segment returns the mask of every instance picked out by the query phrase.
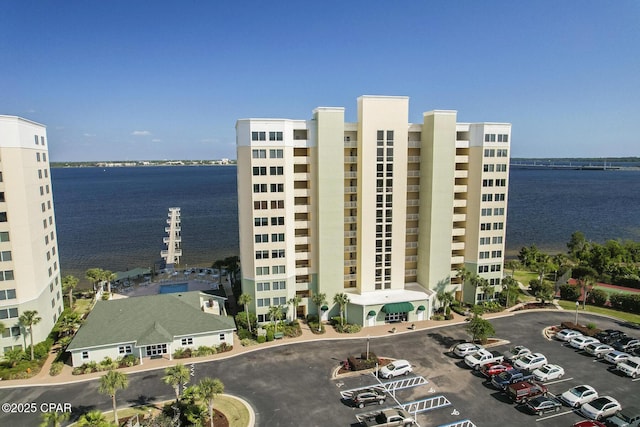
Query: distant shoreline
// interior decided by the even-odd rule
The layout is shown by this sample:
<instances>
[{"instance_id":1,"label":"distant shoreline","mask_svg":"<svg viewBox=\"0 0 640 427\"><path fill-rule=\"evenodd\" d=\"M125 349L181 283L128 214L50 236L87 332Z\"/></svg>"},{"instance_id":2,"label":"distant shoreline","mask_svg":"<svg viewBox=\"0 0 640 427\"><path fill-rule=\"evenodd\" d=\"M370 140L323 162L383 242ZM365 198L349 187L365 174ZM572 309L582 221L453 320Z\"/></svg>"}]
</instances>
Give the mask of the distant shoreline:
<instances>
[{"instance_id":1,"label":"distant shoreline","mask_svg":"<svg viewBox=\"0 0 640 427\"><path fill-rule=\"evenodd\" d=\"M235 166L237 165L235 160L230 160L225 163L219 160L215 160L211 161L178 161L136 162L50 162L50 168L115 168L136 167L156 167L160 166L164 167L187 166Z\"/></svg>"}]
</instances>

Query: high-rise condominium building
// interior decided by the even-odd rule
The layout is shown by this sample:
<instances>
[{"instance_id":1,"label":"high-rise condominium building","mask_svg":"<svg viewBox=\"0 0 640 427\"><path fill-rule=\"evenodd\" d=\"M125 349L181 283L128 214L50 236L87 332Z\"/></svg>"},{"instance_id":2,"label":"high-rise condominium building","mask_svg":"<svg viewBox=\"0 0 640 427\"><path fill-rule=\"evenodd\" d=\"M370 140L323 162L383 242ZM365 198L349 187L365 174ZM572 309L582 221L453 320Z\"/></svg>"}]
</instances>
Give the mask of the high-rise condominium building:
<instances>
[{"instance_id":1,"label":"high-rise condominium building","mask_svg":"<svg viewBox=\"0 0 640 427\"><path fill-rule=\"evenodd\" d=\"M506 123L456 123L456 111L432 111L424 114L422 123L408 123L408 97L363 96L358 99L357 123L344 123L344 108L317 107L311 120L265 119L243 119L236 122L237 142L239 225L243 291L252 297L251 308L261 322L269 321L269 308L280 305L288 311L288 317L301 316L318 313L322 318L338 315L341 305L333 300L337 294L347 294L346 314L347 322L370 326L387 322L426 320L440 304L436 296L439 291L451 292L459 301L474 302L495 298L501 284L508 191L509 149L511 125ZM477 279L463 284L458 272L464 269L486 280L487 286L475 286ZM300 303L292 304L293 297L299 297Z\"/></svg>"},{"instance_id":2,"label":"high-rise condominium building","mask_svg":"<svg viewBox=\"0 0 640 427\"><path fill-rule=\"evenodd\" d=\"M30 345L29 328L19 323L19 317L26 311L36 311L41 320L33 326L33 344L45 340L63 309L56 229L48 154L48 144L45 126L19 117L0 115L0 321L5 327L0 343L1 352L18 347L26 348Z\"/></svg>"}]
</instances>

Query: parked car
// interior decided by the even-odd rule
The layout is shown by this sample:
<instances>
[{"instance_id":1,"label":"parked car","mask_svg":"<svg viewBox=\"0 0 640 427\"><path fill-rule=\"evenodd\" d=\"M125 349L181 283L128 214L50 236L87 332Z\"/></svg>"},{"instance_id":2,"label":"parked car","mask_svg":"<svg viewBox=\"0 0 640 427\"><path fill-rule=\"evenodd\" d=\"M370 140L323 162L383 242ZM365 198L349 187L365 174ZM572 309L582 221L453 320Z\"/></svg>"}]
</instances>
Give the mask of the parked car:
<instances>
[{"instance_id":1,"label":"parked car","mask_svg":"<svg viewBox=\"0 0 640 427\"><path fill-rule=\"evenodd\" d=\"M561 341L567 342L574 338L581 336L583 336L583 334L578 331L573 330L569 329L563 329L555 335L555 338Z\"/></svg>"},{"instance_id":2,"label":"parked car","mask_svg":"<svg viewBox=\"0 0 640 427\"><path fill-rule=\"evenodd\" d=\"M592 337L580 336L582 337L577 337L569 341L571 347L582 350L588 345L588 344L600 342L598 340Z\"/></svg>"},{"instance_id":3,"label":"parked car","mask_svg":"<svg viewBox=\"0 0 640 427\"><path fill-rule=\"evenodd\" d=\"M571 426L574 427L605 427L607 426L603 423L599 421L591 420L586 420L575 423Z\"/></svg>"},{"instance_id":4,"label":"parked car","mask_svg":"<svg viewBox=\"0 0 640 427\"><path fill-rule=\"evenodd\" d=\"M598 358L602 358L606 353L608 353L615 350L609 345L601 343L592 343L585 346L584 350L588 353Z\"/></svg>"},{"instance_id":5,"label":"parked car","mask_svg":"<svg viewBox=\"0 0 640 427\"><path fill-rule=\"evenodd\" d=\"M484 347L477 344L466 342L458 344L454 347L453 353L457 356L463 358L467 355L474 354Z\"/></svg>"},{"instance_id":6,"label":"parked car","mask_svg":"<svg viewBox=\"0 0 640 427\"><path fill-rule=\"evenodd\" d=\"M615 365L626 360L631 357L628 353L622 352L617 350L613 350L603 356L604 360Z\"/></svg>"},{"instance_id":7,"label":"parked car","mask_svg":"<svg viewBox=\"0 0 640 427\"><path fill-rule=\"evenodd\" d=\"M503 362L498 362L496 363L491 363L484 365L481 369L481 373L485 376L489 378L511 369L513 368L509 363Z\"/></svg>"},{"instance_id":8,"label":"parked car","mask_svg":"<svg viewBox=\"0 0 640 427\"><path fill-rule=\"evenodd\" d=\"M464 360L466 365L473 369L478 370L483 366L489 363L493 363L502 362L504 358L501 354L495 351L489 351L485 349L481 349L476 354L470 355L465 356Z\"/></svg>"},{"instance_id":9,"label":"parked car","mask_svg":"<svg viewBox=\"0 0 640 427\"><path fill-rule=\"evenodd\" d=\"M504 359L511 362L516 360L522 357L527 354L530 354L531 352L529 349L523 346L518 345L518 346L511 347L508 351L504 353Z\"/></svg>"},{"instance_id":10,"label":"parked car","mask_svg":"<svg viewBox=\"0 0 640 427\"><path fill-rule=\"evenodd\" d=\"M533 375L525 371L517 369L511 369L506 371L492 377L491 380L491 384L497 389L501 390L505 390L509 385L524 381L528 381L534 379Z\"/></svg>"},{"instance_id":11,"label":"parked car","mask_svg":"<svg viewBox=\"0 0 640 427\"><path fill-rule=\"evenodd\" d=\"M635 379L640 376L640 357L631 357L626 360L621 362L616 365L616 369L622 372L626 375L631 377Z\"/></svg>"},{"instance_id":12,"label":"parked car","mask_svg":"<svg viewBox=\"0 0 640 427\"><path fill-rule=\"evenodd\" d=\"M606 426L611 427L640 427L640 408L636 407L628 407L623 409L615 415L609 418L605 422Z\"/></svg>"},{"instance_id":13,"label":"parked car","mask_svg":"<svg viewBox=\"0 0 640 427\"><path fill-rule=\"evenodd\" d=\"M406 375L412 372L412 366L408 361L401 359L396 360L381 368L379 372L379 376L386 379L395 377L401 375Z\"/></svg>"},{"instance_id":14,"label":"parked car","mask_svg":"<svg viewBox=\"0 0 640 427\"><path fill-rule=\"evenodd\" d=\"M551 397L543 396L539 396L528 401L525 406L525 410L532 414L541 415L548 412L558 412L562 405L557 399Z\"/></svg>"},{"instance_id":15,"label":"parked car","mask_svg":"<svg viewBox=\"0 0 640 427\"><path fill-rule=\"evenodd\" d=\"M598 394L596 390L592 387L588 385L580 385L575 387L574 387L561 394L560 399L566 403L569 407L577 408L586 403L588 403L597 398L598 398Z\"/></svg>"},{"instance_id":16,"label":"parked car","mask_svg":"<svg viewBox=\"0 0 640 427\"><path fill-rule=\"evenodd\" d=\"M354 405L360 408L370 404L377 404L381 405L385 403L387 396L385 392L381 389L373 388L370 388L362 390L356 392L352 395L351 399Z\"/></svg>"},{"instance_id":17,"label":"parked car","mask_svg":"<svg viewBox=\"0 0 640 427\"><path fill-rule=\"evenodd\" d=\"M524 356L516 361L514 365L516 368L529 370L531 371L541 367L547 364L547 358L543 354L539 353L533 353Z\"/></svg>"},{"instance_id":18,"label":"parked car","mask_svg":"<svg viewBox=\"0 0 640 427\"><path fill-rule=\"evenodd\" d=\"M626 337L625 333L619 330L608 329L598 333L594 337L601 342L606 344L610 344L622 338Z\"/></svg>"},{"instance_id":19,"label":"parked car","mask_svg":"<svg viewBox=\"0 0 640 427\"><path fill-rule=\"evenodd\" d=\"M613 342L612 347L617 350L627 352L633 351L635 348L640 347L640 340L630 337L626 337L619 340Z\"/></svg>"},{"instance_id":20,"label":"parked car","mask_svg":"<svg viewBox=\"0 0 640 427\"><path fill-rule=\"evenodd\" d=\"M506 390L507 394L509 398L517 403L522 403L539 396L547 394L548 389L544 385L533 382L528 381L524 381L509 385Z\"/></svg>"},{"instance_id":21,"label":"parked car","mask_svg":"<svg viewBox=\"0 0 640 427\"><path fill-rule=\"evenodd\" d=\"M555 379L559 379L563 377L565 372L563 368L558 365L552 364L547 364L542 367L537 369L532 372L537 381L549 381Z\"/></svg>"},{"instance_id":22,"label":"parked car","mask_svg":"<svg viewBox=\"0 0 640 427\"><path fill-rule=\"evenodd\" d=\"M407 411L401 408L392 408L363 415L360 425L364 427L403 427L415 425L415 421Z\"/></svg>"},{"instance_id":23,"label":"parked car","mask_svg":"<svg viewBox=\"0 0 640 427\"><path fill-rule=\"evenodd\" d=\"M622 409L621 405L617 400L610 396L601 396L588 403L584 404L580 409L580 413L586 417L591 419L600 420L613 415Z\"/></svg>"}]
</instances>

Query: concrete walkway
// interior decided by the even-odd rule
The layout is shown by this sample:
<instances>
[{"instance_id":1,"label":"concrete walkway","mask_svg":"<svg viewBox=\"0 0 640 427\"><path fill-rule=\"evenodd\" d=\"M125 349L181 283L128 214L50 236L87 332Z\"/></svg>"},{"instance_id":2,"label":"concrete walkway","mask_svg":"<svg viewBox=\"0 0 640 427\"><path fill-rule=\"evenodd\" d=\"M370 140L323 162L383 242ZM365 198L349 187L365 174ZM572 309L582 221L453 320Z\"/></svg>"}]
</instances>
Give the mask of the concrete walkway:
<instances>
[{"instance_id":1,"label":"concrete walkway","mask_svg":"<svg viewBox=\"0 0 640 427\"><path fill-rule=\"evenodd\" d=\"M298 337L281 339L270 342L245 347L241 345L238 336L234 333L234 345L231 351L209 356L170 360L166 358L152 360L145 358L142 365L119 369L122 373L133 373L166 368L180 363L185 365L201 363L230 358L245 353L264 350L268 348L302 342L324 340L362 339L367 338L373 339L393 335L392 328L396 329L396 334L415 333L429 329L446 326L465 323L465 317L453 312L454 316L453 320L443 321L436 321L432 320L413 322L415 329L410 329L411 323L407 322L375 326L363 328L360 332L352 334L343 334L336 332L331 326L326 325L324 334L317 335L312 332L306 323L301 323L302 334ZM0 382L0 388L31 387L89 381L103 376L105 372L97 372L89 374L77 375L72 375L72 367L64 365L62 372L56 376L50 376L49 370L56 356L55 350L53 349L40 372L33 377L25 380L8 380ZM509 312L501 312L482 315L486 319L514 315Z\"/></svg>"}]
</instances>

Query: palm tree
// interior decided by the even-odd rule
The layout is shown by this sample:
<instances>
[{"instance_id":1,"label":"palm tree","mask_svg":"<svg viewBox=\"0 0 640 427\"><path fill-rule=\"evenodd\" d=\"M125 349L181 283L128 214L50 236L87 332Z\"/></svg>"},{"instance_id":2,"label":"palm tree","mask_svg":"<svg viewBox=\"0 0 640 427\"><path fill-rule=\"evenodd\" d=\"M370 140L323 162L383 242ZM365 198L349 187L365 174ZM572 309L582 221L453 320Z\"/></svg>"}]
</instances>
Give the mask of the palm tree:
<instances>
[{"instance_id":1,"label":"palm tree","mask_svg":"<svg viewBox=\"0 0 640 427\"><path fill-rule=\"evenodd\" d=\"M165 383L173 387L176 395L176 403L180 397L180 386L183 385L183 387L189 381L190 377L190 372L188 368L181 364L177 364L174 366L165 368L165 376L162 378Z\"/></svg>"},{"instance_id":2,"label":"palm tree","mask_svg":"<svg viewBox=\"0 0 640 427\"><path fill-rule=\"evenodd\" d=\"M484 281L486 281L487 280L478 275L474 273L471 273L470 282L474 289L474 303L476 302L477 296L477 289L483 285Z\"/></svg>"},{"instance_id":3,"label":"palm tree","mask_svg":"<svg viewBox=\"0 0 640 427\"><path fill-rule=\"evenodd\" d=\"M69 412L59 412L54 411L50 412L46 412L42 414L42 422L40 423L40 427L47 427L51 426L56 427L60 427L63 421L65 421L69 418L70 414Z\"/></svg>"},{"instance_id":4,"label":"palm tree","mask_svg":"<svg viewBox=\"0 0 640 427\"><path fill-rule=\"evenodd\" d=\"M506 262L505 265L506 268L511 270L512 272L511 277L513 277L515 273L515 270L519 268L521 265L519 261L514 259L513 259Z\"/></svg>"},{"instance_id":5,"label":"palm tree","mask_svg":"<svg viewBox=\"0 0 640 427\"><path fill-rule=\"evenodd\" d=\"M101 281L106 281L107 283L107 291L110 295L111 293L111 282L112 282L116 279L117 275L109 270L103 270L101 274Z\"/></svg>"},{"instance_id":6,"label":"palm tree","mask_svg":"<svg viewBox=\"0 0 640 427\"><path fill-rule=\"evenodd\" d=\"M318 309L318 332L322 331L321 330L321 307L325 304L327 303L326 297L326 293L317 293L312 296L312 301L317 305Z\"/></svg>"},{"instance_id":7,"label":"palm tree","mask_svg":"<svg viewBox=\"0 0 640 427\"><path fill-rule=\"evenodd\" d=\"M85 275L86 279L87 279L92 283L94 292L97 292L96 285L102 280L103 270L99 268L91 268L86 271Z\"/></svg>"},{"instance_id":8,"label":"palm tree","mask_svg":"<svg viewBox=\"0 0 640 427\"><path fill-rule=\"evenodd\" d=\"M210 427L214 427L214 417L213 408L214 398L219 394L224 393L224 386L222 382L218 379L207 378L203 378L197 385L197 393L200 398L206 402L208 409L210 423Z\"/></svg>"},{"instance_id":9,"label":"palm tree","mask_svg":"<svg viewBox=\"0 0 640 427\"><path fill-rule=\"evenodd\" d=\"M509 308L510 300L510 293L515 291L517 289L518 285L517 281L512 277L514 276L507 276L502 279L502 283L503 289L507 289L506 304L506 308Z\"/></svg>"},{"instance_id":10,"label":"palm tree","mask_svg":"<svg viewBox=\"0 0 640 427\"><path fill-rule=\"evenodd\" d=\"M283 316L283 310L282 306L278 305L279 306L270 306L269 309L269 316L272 322L275 322L275 331L277 331L277 325L280 320Z\"/></svg>"},{"instance_id":11,"label":"palm tree","mask_svg":"<svg viewBox=\"0 0 640 427\"><path fill-rule=\"evenodd\" d=\"M61 332L63 336L71 335L79 325L81 323L78 312L74 312L70 314L66 314L60 318L58 326L59 331Z\"/></svg>"},{"instance_id":12,"label":"palm tree","mask_svg":"<svg viewBox=\"0 0 640 427\"><path fill-rule=\"evenodd\" d=\"M249 316L248 307L249 304L251 303L252 299L251 295L247 293L243 293L239 296L238 300L238 304L243 305L244 307L244 311L246 316L248 327L249 332L251 333L251 324Z\"/></svg>"},{"instance_id":13,"label":"palm tree","mask_svg":"<svg viewBox=\"0 0 640 427\"><path fill-rule=\"evenodd\" d=\"M446 314L447 307L454 301L454 291L447 292L443 291L439 291L436 296L440 303L442 304L444 313Z\"/></svg>"},{"instance_id":14,"label":"palm tree","mask_svg":"<svg viewBox=\"0 0 640 427\"><path fill-rule=\"evenodd\" d=\"M43 319L38 316L38 312L34 310L26 310L19 318L19 322L24 328L28 328L30 337L31 347L31 360L34 360L34 354L33 331L33 326L39 323Z\"/></svg>"},{"instance_id":15,"label":"palm tree","mask_svg":"<svg viewBox=\"0 0 640 427\"><path fill-rule=\"evenodd\" d=\"M479 285L483 292L485 296L485 300L489 300L489 296L493 294L494 292L494 287L490 285L489 281L485 278L480 278L479 283Z\"/></svg>"},{"instance_id":16,"label":"palm tree","mask_svg":"<svg viewBox=\"0 0 640 427\"><path fill-rule=\"evenodd\" d=\"M79 419L77 423L77 427L109 427L113 425L112 423L108 422L106 417L101 411L97 410L92 410L82 415Z\"/></svg>"},{"instance_id":17,"label":"palm tree","mask_svg":"<svg viewBox=\"0 0 640 427\"><path fill-rule=\"evenodd\" d=\"M344 326L345 318L346 316L345 309L348 303L350 302L349 297L346 293L339 293L335 295L334 296L334 300L333 298L334 303L338 304L340 308L341 327L342 326Z\"/></svg>"},{"instance_id":18,"label":"palm tree","mask_svg":"<svg viewBox=\"0 0 640 427\"><path fill-rule=\"evenodd\" d=\"M595 286L596 282L594 278L589 276L585 276L579 283L582 290L583 298L583 310L587 309L586 308L586 302L588 294Z\"/></svg>"},{"instance_id":19,"label":"palm tree","mask_svg":"<svg viewBox=\"0 0 640 427\"><path fill-rule=\"evenodd\" d=\"M291 298L288 300L288 304L292 305L293 307L292 316L291 320L294 321L297 317L297 309L300 304L302 300L302 299L299 295L295 295L295 296Z\"/></svg>"},{"instance_id":20,"label":"palm tree","mask_svg":"<svg viewBox=\"0 0 640 427\"><path fill-rule=\"evenodd\" d=\"M126 389L128 386L128 377L123 373L113 370L109 370L109 372L100 378L99 393L111 396L112 400L114 419L116 424L118 424L117 408L116 399L116 394L119 389Z\"/></svg>"},{"instance_id":21,"label":"palm tree","mask_svg":"<svg viewBox=\"0 0 640 427\"><path fill-rule=\"evenodd\" d=\"M72 309L73 307L73 292L77 285L78 285L79 279L72 275L66 275L62 280L62 286L63 292L68 292L69 304L69 308Z\"/></svg>"},{"instance_id":22,"label":"palm tree","mask_svg":"<svg viewBox=\"0 0 640 427\"><path fill-rule=\"evenodd\" d=\"M471 279L474 274L474 273L469 270L465 267L460 267L462 268L457 269L457 272L456 277L460 278L462 282L461 285L460 289L462 292L462 298L463 302L465 300L464 295L464 285ZM474 302L475 300L475 295L474 297Z\"/></svg>"}]
</instances>

